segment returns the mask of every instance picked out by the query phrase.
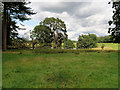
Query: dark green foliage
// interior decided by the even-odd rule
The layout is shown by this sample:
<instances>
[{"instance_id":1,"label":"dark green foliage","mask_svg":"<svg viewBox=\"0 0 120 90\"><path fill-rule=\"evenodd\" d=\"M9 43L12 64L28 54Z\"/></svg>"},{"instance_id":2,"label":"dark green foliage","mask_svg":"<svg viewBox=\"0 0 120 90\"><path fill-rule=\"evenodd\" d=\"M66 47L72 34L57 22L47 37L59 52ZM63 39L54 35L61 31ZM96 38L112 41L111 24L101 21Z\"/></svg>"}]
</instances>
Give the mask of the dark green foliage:
<instances>
[{"instance_id":1,"label":"dark green foliage","mask_svg":"<svg viewBox=\"0 0 120 90\"><path fill-rule=\"evenodd\" d=\"M31 34L31 38L40 41L38 42L45 44L43 43L54 43L54 48L59 47L61 47L62 41L65 39L63 38L67 38L67 33L66 35L67 30L66 32L66 26L62 20L58 18L50 17L52 18L45 18L42 22L41 20L40 24L35 27ZM44 45L46 46L48 44ZM44 46L43 44L42 46Z\"/></svg>"},{"instance_id":2,"label":"dark green foliage","mask_svg":"<svg viewBox=\"0 0 120 90\"><path fill-rule=\"evenodd\" d=\"M94 34L88 34L89 38L90 38L94 41L97 41L97 36Z\"/></svg>"},{"instance_id":3,"label":"dark green foliage","mask_svg":"<svg viewBox=\"0 0 120 90\"><path fill-rule=\"evenodd\" d=\"M111 35L107 35L109 36L103 36L97 37L98 39L98 43L113 43L114 41L113 36Z\"/></svg>"},{"instance_id":4,"label":"dark green foliage","mask_svg":"<svg viewBox=\"0 0 120 90\"><path fill-rule=\"evenodd\" d=\"M49 18L45 18L43 22L40 22L41 25L42 23L46 26L47 26L51 29L56 32L63 31L64 33L68 32L66 30L66 25L65 25L63 20L62 22L62 20L58 18L51 17Z\"/></svg>"},{"instance_id":5,"label":"dark green foliage","mask_svg":"<svg viewBox=\"0 0 120 90\"><path fill-rule=\"evenodd\" d=\"M28 4L30 4L30 2L3 2L6 4L7 10L9 12L7 12L10 16L12 19L17 19L23 22L23 21L27 20L31 19L27 17L27 15L31 15L36 14L30 9L32 8L25 6Z\"/></svg>"},{"instance_id":6,"label":"dark green foliage","mask_svg":"<svg viewBox=\"0 0 120 90\"><path fill-rule=\"evenodd\" d=\"M62 20L58 18L50 17L51 18L46 18L41 22L39 23L48 27L49 27L53 34L52 37L54 41L54 47L55 49L58 45L60 48L60 46L62 42L63 38L67 38L67 34L65 33L67 33L66 26L64 22L63 20L62 22Z\"/></svg>"},{"instance_id":7,"label":"dark green foliage","mask_svg":"<svg viewBox=\"0 0 120 90\"><path fill-rule=\"evenodd\" d=\"M50 27L48 27L44 25L38 25L36 26L35 27L33 31L32 31L30 36L32 39L32 41L33 43L38 42L35 44L40 43L41 43L41 46L38 48L44 48L51 47L51 43L53 40L52 35L53 37L53 34L49 28ZM33 47L34 49L34 44Z\"/></svg>"},{"instance_id":8,"label":"dark green foliage","mask_svg":"<svg viewBox=\"0 0 120 90\"><path fill-rule=\"evenodd\" d=\"M31 48L25 45L27 41L25 38L19 38L19 37L10 43L13 43L10 45L8 45L8 49L18 49L23 48L21 49Z\"/></svg>"},{"instance_id":9,"label":"dark green foliage","mask_svg":"<svg viewBox=\"0 0 120 90\"><path fill-rule=\"evenodd\" d=\"M42 43L40 48L47 48L45 49L50 48L51 48L51 43Z\"/></svg>"},{"instance_id":10,"label":"dark green foliage","mask_svg":"<svg viewBox=\"0 0 120 90\"><path fill-rule=\"evenodd\" d=\"M113 19L108 22L111 27L108 29L108 33L112 33L111 34L113 37L114 42L120 43L120 1L115 1L117 2L113 1L112 4L113 5L112 8L114 9L113 13L114 13L112 18ZM114 28L113 26L114 24ZM109 2L109 4L110 4L110 3Z\"/></svg>"},{"instance_id":11,"label":"dark green foliage","mask_svg":"<svg viewBox=\"0 0 120 90\"><path fill-rule=\"evenodd\" d=\"M52 41L52 33L50 29L49 28L49 27L42 25L37 25L34 29L34 31L33 31L35 35L35 38L41 43L51 43Z\"/></svg>"},{"instance_id":12,"label":"dark green foliage","mask_svg":"<svg viewBox=\"0 0 120 90\"><path fill-rule=\"evenodd\" d=\"M79 36L77 44L77 48L93 48L97 46L96 44L97 42L97 38L95 34L89 34L87 35L83 35Z\"/></svg>"},{"instance_id":13,"label":"dark green foliage","mask_svg":"<svg viewBox=\"0 0 120 90\"><path fill-rule=\"evenodd\" d=\"M73 40L72 41L73 43L77 43L77 41Z\"/></svg>"},{"instance_id":14,"label":"dark green foliage","mask_svg":"<svg viewBox=\"0 0 120 90\"><path fill-rule=\"evenodd\" d=\"M8 15L7 28L7 45L12 45L12 41L16 39L17 37L18 39L18 31L16 30L20 29L19 26L18 27L16 21L13 21L10 16L11 15Z\"/></svg>"},{"instance_id":15,"label":"dark green foliage","mask_svg":"<svg viewBox=\"0 0 120 90\"><path fill-rule=\"evenodd\" d=\"M3 32L7 32L8 33L3 33L3 38L4 36L3 42L4 42L3 46L5 46L5 42L7 41L7 46L8 45L12 45L12 41L16 41L14 40L18 38L18 34L17 30L18 30L22 29L18 27L20 26L17 26L17 24L16 19L22 22L26 20L28 20L31 18L28 18L28 15L31 15L36 14L30 9L32 8L25 6L31 2L26 3L28 2L2 2L4 5L4 10L2 18L4 26L3 24L4 29L3 27ZM7 37L7 40L6 39L5 37Z\"/></svg>"},{"instance_id":16,"label":"dark green foliage","mask_svg":"<svg viewBox=\"0 0 120 90\"><path fill-rule=\"evenodd\" d=\"M66 42L65 40L63 47L66 49L71 49L75 47L73 43L69 38Z\"/></svg>"}]
</instances>

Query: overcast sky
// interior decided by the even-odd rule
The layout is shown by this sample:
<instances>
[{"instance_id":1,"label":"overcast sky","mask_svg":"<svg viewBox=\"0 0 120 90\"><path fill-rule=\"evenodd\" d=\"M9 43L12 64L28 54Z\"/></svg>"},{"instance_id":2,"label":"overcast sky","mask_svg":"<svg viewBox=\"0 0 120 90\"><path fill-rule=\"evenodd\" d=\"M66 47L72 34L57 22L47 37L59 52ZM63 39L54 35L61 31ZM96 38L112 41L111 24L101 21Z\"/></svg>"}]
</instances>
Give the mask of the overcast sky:
<instances>
[{"instance_id":1,"label":"overcast sky","mask_svg":"<svg viewBox=\"0 0 120 90\"><path fill-rule=\"evenodd\" d=\"M68 38L72 40L77 40L79 35L84 34L93 33L97 35L98 36L105 36L110 34L108 34L108 30L109 24L108 26L108 21L111 20L113 13L112 14L113 10L112 7L109 3L108 5L109 0L108 1L102 2L68 2L30 2L32 3L27 6L29 6L35 11L33 12L37 12L37 14L30 16L32 19L28 21L23 22L23 24L26 26L23 26L27 29L23 31L19 31L20 35L21 36L25 36L23 37L29 38L29 30L33 30L35 26L39 24L39 22L45 19L45 17L57 17L64 21L67 27L67 30Z\"/></svg>"}]
</instances>

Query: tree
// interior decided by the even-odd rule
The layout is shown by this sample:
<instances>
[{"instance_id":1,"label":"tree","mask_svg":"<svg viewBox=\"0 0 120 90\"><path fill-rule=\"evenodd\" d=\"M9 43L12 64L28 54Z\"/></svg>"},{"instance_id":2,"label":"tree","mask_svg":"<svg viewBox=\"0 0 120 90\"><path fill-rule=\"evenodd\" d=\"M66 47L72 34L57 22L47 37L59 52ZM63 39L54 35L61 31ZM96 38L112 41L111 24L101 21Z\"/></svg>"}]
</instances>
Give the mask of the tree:
<instances>
[{"instance_id":1,"label":"tree","mask_svg":"<svg viewBox=\"0 0 120 90\"><path fill-rule=\"evenodd\" d=\"M52 35L53 37L53 34L49 28L49 27L42 25L38 25L36 26L35 27L33 31L32 32L32 36L36 39L34 40L38 40L40 42L38 43L43 43L44 45L42 46L48 46L52 45L50 44L53 40Z\"/></svg>"},{"instance_id":2,"label":"tree","mask_svg":"<svg viewBox=\"0 0 120 90\"><path fill-rule=\"evenodd\" d=\"M8 14L7 21L7 45L12 45L12 41L18 38L18 33L17 29L20 30L21 28L20 29L18 25L17 27L17 23L11 19L11 18Z\"/></svg>"},{"instance_id":3,"label":"tree","mask_svg":"<svg viewBox=\"0 0 120 90\"><path fill-rule=\"evenodd\" d=\"M67 41L65 41L63 47L66 49L71 49L75 47L73 43L70 39L67 39Z\"/></svg>"},{"instance_id":4,"label":"tree","mask_svg":"<svg viewBox=\"0 0 120 90\"><path fill-rule=\"evenodd\" d=\"M40 41L38 42L45 43L43 42L50 43L52 42L52 33L50 29L49 28L49 27L42 25L38 25L34 28L34 32L36 35L36 39Z\"/></svg>"},{"instance_id":5,"label":"tree","mask_svg":"<svg viewBox=\"0 0 120 90\"><path fill-rule=\"evenodd\" d=\"M54 40L54 47L55 49L58 44L60 40L61 42L61 38L62 40L65 36L67 39L67 33L66 35L67 30L66 32L66 26L64 22L63 20L62 22L62 20L58 18L51 17L49 18L44 18L46 19L42 22L39 23L42 24L50 28L50 29L53 33L53 36L52 36Z\"/></svg>"},{"instance_id":6,"label":"tree","mask_svg":"<svg viewBox=\"0 0 120 90\"><path fill-rule=\"evenodd\" d=\"M113 19L108 22L111 27L109 28L108 33L112 33L110 34L112 35L115 42L120 43L120 1L118 0L114 1L112 3L112 8L114 9L113 12L114 13L112 18ZM111 3L110 1L109 4Z\"/></svg>"},{"instance_id":7,"label":"tree","mask_svg":"<svg viewBox=\"0 0 120 90\"><path fill-rule=\"evenodd\" d=\"M96 42L97 42L97 36L94 34L88 34L91 39Z\"/></svg>"},{"instance_id":8,"label":"tree","mask_svg":"<svg viewBox=\"0 0 120 90\"><path fill-rule=\"evenodd\" d=\"M77 48L91 48L96 47L97 39L96 35L92 34L87 34L89 35L81 35L80 37L80 34L78 40L77 44Z\"/></svg>"},{"instance_id":9,"label":"tree","mask_svg":"<svg viewBox=\"0 0 120 90\"><path fill-rule=\"evenodd\" d=\"M35 37L36 39L36 35L35 31L31 31L30 29L30 37L32 40L32 49L36 48L34 47L36 43L37 43Z\"/></svg>"},{"instance_id":10,"label":"tree","mask_svg":"<svg viewBox=\"0 0 120 90\"><path fill-rule=\"evenodd\" d=\"M26 15L31 15L36 14L30 9L32 8L25 6L31 2L25 3L27 2L2 2L4 5L3 17L1 18L3 18L2 21L3 22L2 25L3 29L2 27L3 37L2 36L3 40L1 41L3 41L3 45L1 46L3 46L3 50L6 50L7 48L7 40L11 40L10 37L11 39L11 35L17 36L16 32L13 31L17 31L18 26L16 24L18 23L14 20L17 19L18 19L18 20L23 22L23 21L31 19L26 17L28 16Z\"/></svg>"},{"instance_id":11,"label":"tree","mask_svg":"<svg viewBox=\"0 0 120 90\"><path fill-rule=\"evenodd\" d=\"M67 40L67 37L64 37L62 33L58 33L58 37L57 40L58 38L57 43L57 47L61 47L61 45L63 42L63 41Z\"/></svg>"},{"instance_id":12,"label":"tree","mask_svg":"<svg viewBox=\"0 0 120 90\"><path fill-rule=\"evenodd\" d=\"M107 35L109 36L102 36L98 37L98 43L110 43L114 42L114 41L111 35Z\"/></svg>"}]
</instances>

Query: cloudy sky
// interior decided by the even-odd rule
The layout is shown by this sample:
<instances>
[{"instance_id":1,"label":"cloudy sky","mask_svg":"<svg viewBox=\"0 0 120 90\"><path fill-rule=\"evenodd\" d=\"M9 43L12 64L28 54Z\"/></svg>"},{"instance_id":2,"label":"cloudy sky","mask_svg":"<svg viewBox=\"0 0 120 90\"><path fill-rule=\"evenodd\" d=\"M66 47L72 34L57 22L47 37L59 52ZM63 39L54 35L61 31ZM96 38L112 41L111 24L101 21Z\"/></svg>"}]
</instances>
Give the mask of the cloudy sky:
<instances>
[{"instance_id":1,"label":"cloudy sky","mask_svg":"<svg viewBox=\"0 0 120 90\"><path fill-rule=\"evenodd\" d=\"M108 32L108 26L109 28L108 22L112 17L113 13L112 12L113 10L111 5L107 3L110 1L108 0L107 0L103 2L97 2L93 1L93 2L89 0L90 1L82 2L31 2L31 4L27 5L30 7L35 11L33 12L37 12L37 14L30 16L32 19L28 21L23 22L22 24L26 25L23 27L27 29L23 31L19 31L20 35L20 36L24 37L29 38L30 32L29 34L29 30L33 30L35 26L39 24L39 22L45 19L45 17L57 17L63 20L65 23L67 27L67 30L68 38L72 40L77 40L79 35L84 34L93 33L97 35L98 36L102 36L109 35Z\"/></svg>"}]
</instances>

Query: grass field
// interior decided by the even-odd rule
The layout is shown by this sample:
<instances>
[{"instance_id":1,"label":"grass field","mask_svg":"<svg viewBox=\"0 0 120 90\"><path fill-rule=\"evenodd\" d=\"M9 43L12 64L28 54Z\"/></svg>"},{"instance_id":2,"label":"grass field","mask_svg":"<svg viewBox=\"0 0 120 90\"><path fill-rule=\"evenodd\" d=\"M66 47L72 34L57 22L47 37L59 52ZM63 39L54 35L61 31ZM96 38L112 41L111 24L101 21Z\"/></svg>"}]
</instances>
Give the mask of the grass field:
<instances>
[{"instance_id":1,"label":"grass field","mask_svg":"<svg viewBox=\"0 0 120 90\"><path fill-rule=\"evenodd\" d=\"M36 54L31 52L27 52L27 51L21 54L15 53L9 52L11 53L3 53L3 58L2 62L3 66L2 71L2 80L3 88L117 88L118 86L118 53L116 52L82 52L78 54L72 53L52 54Z\"/></svg>"},{"instance_id":2,"label":"grass field","mask_svg":"<svg viewBox=\"0 0 120 90\"><path fill-rule=\"evenodd\" d=\"M118 43L97 43L98 48L101 48L101 45L104 44L105 46L105 50L109 50L107 49L113 50L111 49L116 50L120 50L119 45Z\"/></svg>"}]
</instances>

